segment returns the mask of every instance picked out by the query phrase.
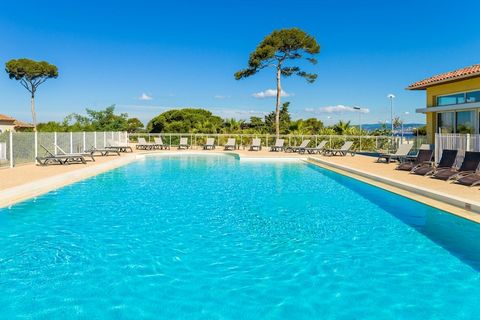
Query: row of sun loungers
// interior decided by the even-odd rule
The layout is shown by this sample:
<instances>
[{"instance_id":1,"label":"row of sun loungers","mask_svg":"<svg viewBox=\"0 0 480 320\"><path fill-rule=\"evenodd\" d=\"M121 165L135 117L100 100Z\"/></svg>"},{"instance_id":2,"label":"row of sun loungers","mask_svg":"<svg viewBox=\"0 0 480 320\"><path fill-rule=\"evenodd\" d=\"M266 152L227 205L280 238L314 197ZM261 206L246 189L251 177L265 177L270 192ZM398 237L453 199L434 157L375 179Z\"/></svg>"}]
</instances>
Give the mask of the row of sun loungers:
<instances>
[{"instance_id":1,"label":"row of sun loungers","mask_svg":"<svg viewBox=\"0 0 480 320\"><path fill-rule=\"evenodd\" d=\"M395 154L381 154L376 162L380 162L383 158L388 163L392 160L396 160L401 163L395 168L398 170L408 171L412 174L431 177L432 178L456 183L468 186L476 186L480 185L480 152L466 151L462 160L458 155L458 150L454 150L444 149L440 159L437 164L433 160L434 154L433 150L421 147L416 156L412 157L408 156L412 146L401 145Z\"/></svg>"},{"instance_id":2,"label":"row of sun loungers","mask_svg":"<svg viewBox=\"0 0 480 320\"><path fill-rule=\"evenodd\" d=\"M115 155L120 156L120 152L134 152L130 146L122 144L109 140L109 145L103 148L97 148L93 146L88 149L81 152L67 152L58 145L54 143L54 147L57 151L53 153L44 146L40 145L44 152L44 156L37 156L36 160L38 164L44 166L52 164L66 165L78 163L85 164L87 163L87 160L95 162L95 156L106 156Z\"/></svg>"},{"instance_id":3,"label":"row of sun loungers","mask_svg":"<svg viewBox=\"0 0 480 320\"><path fill-rule=\"evenodd\" d=\"M333 156L344 156L349 154L353 156L356 153L352 150L354 142L350 141L345 142L339 149L331 148L326 148L327 141L322 141L315 147L308 147L310 140L305 140L298 146L291 146L285 147L285 139L277 139L274 145L270 147L270 152L279 152L281 151L295 153L322 154ZM138 138L138 142L136 145L136 149L141 150L169 149L171 148L164 144L161 137L155 137L153 142L146 142L145 138ZM249 148L250 151L258 151L262 150L261 138L254 138ZM229 138L227 142L224 146L224 150L234 150L238 148L235 138ZM203 150L212 150L216 149L215 140L214 138L208 138L203 146ZM188 138L184 137L181 137L179 142L178 149L189 149Z\"/></svg>"}]
</instances>

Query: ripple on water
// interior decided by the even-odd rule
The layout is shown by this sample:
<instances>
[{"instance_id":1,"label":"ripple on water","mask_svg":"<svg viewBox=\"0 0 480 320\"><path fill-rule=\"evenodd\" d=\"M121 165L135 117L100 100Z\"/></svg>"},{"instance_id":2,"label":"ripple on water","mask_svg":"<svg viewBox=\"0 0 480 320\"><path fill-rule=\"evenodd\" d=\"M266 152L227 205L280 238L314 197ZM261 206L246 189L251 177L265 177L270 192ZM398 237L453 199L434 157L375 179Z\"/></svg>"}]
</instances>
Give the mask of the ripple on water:
<instances>
[{"instance_id":1,"label":"ripple on water","mask_svg":"<svg viewBox=\"0 0 480 320\"><path fill-rule=\"evenodd\" d=\"M1 318L44 318L259 319L358 319L362 318L389 319L474 319L480 311L480 263L479 226L342 176L301 163L242 163L230 157L174 157L149 158L0 211L0 292Z\"/></svg>"}]
</instances>

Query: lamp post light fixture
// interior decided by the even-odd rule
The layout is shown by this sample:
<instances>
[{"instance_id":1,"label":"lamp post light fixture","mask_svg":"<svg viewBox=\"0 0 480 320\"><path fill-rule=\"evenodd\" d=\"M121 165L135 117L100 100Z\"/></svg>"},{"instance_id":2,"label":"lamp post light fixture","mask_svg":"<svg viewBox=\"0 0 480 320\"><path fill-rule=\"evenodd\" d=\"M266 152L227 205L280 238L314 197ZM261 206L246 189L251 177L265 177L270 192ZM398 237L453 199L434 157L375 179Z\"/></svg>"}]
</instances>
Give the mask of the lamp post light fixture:
<instances>
[{"instance_id":1,"label":"lamp post light fixture","mask_svg":"<svg viewBox=\"0 0 480 320\"><path fill-rule=\"evenodd\" d=\"M359 117L359 124L360 134L362 133L362 129L361 114L361 108L359 107L355 107L354 105L353 109L357 111L358 111Z\"/></svg>"},{"instance_id":2,"label":"lamp post light fixture","mask_svg":"<svg viewBox=\"0 0 480 320\"><path fill-rule=\"evenodd\" d=\"M404 117L401 122L401 127L402 139L404 135L404 123L407 119L407 118L410 113L411 112L406 111L405 113L404 111Z\"/></svg>"},{"instance_id":3,"label":"lamp post light fixture","mask_svg":"<svg viewBox=\"0 0 480 320\"><path fill-rule=\"evenodd\" d=\"M393 101L395 97L395 95L393 94L388 94L388 96L386 96L390 99L390 103L391 119L391 132L393 138L394 133L393 116Z\"/></svg>"}]
</instances>

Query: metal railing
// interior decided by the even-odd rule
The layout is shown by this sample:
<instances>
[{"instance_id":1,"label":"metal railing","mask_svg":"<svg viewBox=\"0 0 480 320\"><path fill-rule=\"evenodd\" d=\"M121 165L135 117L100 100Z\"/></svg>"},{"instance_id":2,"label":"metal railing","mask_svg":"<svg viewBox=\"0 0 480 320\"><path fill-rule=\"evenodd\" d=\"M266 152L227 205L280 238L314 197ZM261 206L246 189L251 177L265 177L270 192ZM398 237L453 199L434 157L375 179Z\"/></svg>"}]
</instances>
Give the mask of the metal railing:
<instances>
[{"instance_id":1,"label":"metal railing","mask_svg":"<svg viewBox=\"0 0 480 320\"><path fill-rule=\"evenodd\" d=\"M280 138L285 139L285 146L298 146L302 141L307 139L311 140L309 146L317 146L322 140L327 140L327 147L334 148L340 147L346 141L353 141L355 150L359 152L383 152L396 150L399 144L406 143L413 144L413 150L417 150L423 144L427 143L427 138L424 136L364 136L342 135L280 135ZM154 137L161 137L163 142L172 147L178 146L181 137L188 137L189 144L194 148L202 147L205 143L207 138L213 138L216 145L220 146L225 144L229 138L236 138L237 148L246 148L252 143L252 139L257 138L261 139L262 146L267 147L275 145L276 135L270 134L211 134L189 133L128 133L129 142L136 143L139 137L145 138L147 142L154 142Z\"/></svg>"},{"instance_id":2,"label":"metal railing","mask_svg":"<svg viewBox=\"0 0 480 320\"><path fill-rule=\"evenodd\" d=\"M439 133L435 135L435 158L439 160L444 149L450 149L459 151L459 156L463 158L465 151L475 151L480 152L480 134L441 134Z\"/></svg>"},{"instance_id":3,"label":"metal railing","mask_svg":"<svg viewBox=\"0 0 480 320\"><path fill-rule=\"evenodd\" d=\"M93 147L98 148L103 148L109 145L109 140L126 144L128 137L126 132L33 132L5 132L0 134L0 167L13 167L17 165L29 163L34 163L37 156L44 156L46 153L42 146L55 155L58 151L56 145L66 152L74 153L83 151Z\"/></svg>"}]
</instances>

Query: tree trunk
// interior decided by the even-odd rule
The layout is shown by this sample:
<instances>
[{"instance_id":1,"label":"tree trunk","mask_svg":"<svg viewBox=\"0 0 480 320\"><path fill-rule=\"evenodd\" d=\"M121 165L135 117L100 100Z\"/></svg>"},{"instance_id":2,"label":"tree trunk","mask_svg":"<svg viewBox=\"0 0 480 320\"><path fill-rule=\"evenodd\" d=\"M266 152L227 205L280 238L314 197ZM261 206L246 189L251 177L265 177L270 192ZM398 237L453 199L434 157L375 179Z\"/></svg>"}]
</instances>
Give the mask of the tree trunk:
<instances>
[{"instance_id":1,"label":"tree trunk","mask_svg":"<svg viewBox=\"0 0 480 320\"><path fill-rule=\"evenodd\" d=\"M275 122L276 137L278 140L280 133L280 113L281 93L281 67L280 64L277 68L277 73L276 77L277 85L276 103Z\"/></svg>"},{"instance_id":2,"label":"tree trunk","mask_svg":"<svg viewBox=\"0 0 480 320\"><path fill-rule=\"evenodd\" d=\"M34 132L37 131L37 127L36 115L35 108L34 93L32 93L31 98L31 106L32 120L34 128L33 127Z\"/></svg>"}]
</instances>

